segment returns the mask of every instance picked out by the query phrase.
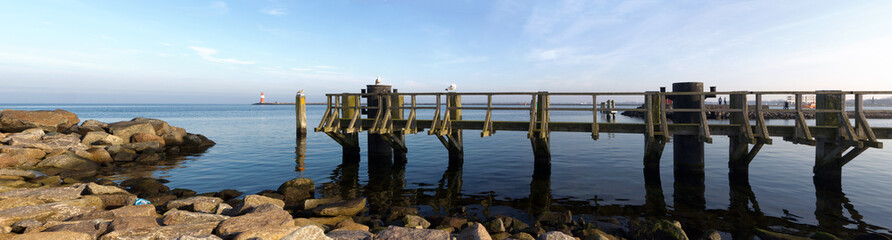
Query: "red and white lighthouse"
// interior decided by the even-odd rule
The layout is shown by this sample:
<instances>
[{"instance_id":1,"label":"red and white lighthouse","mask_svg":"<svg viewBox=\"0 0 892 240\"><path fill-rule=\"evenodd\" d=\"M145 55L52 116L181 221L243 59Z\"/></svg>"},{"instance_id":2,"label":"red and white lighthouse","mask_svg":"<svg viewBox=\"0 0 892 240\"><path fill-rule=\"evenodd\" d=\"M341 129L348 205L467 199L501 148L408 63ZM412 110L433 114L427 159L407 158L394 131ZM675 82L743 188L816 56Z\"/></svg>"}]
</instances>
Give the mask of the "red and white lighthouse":
<instances>
[{"instance_id":1,"label":"red and white lighthouse","mask_svg":"<svg viewBox=\"0 0 892 240\"><path fill-rule=\"evenodd\" d=\"M261 92L260 101L260 103L265 103L265 96L263 92Z\"/></svg>"}]
</instances>

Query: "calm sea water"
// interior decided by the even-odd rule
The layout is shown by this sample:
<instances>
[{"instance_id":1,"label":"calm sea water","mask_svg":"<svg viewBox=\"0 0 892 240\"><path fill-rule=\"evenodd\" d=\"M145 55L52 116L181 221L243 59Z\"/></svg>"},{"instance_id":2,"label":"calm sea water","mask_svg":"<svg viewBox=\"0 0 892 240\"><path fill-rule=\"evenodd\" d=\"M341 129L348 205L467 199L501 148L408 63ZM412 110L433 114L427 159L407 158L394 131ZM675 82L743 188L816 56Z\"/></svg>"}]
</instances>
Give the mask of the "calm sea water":
<instances>
[{"instance_id":1,"label":"calm sea water","mask_svg":"<svg viewBox=\"0 0 892 240\"><path fill-rule=\"evenodd\" d=\"M813 229L817 226L832 232L853 230L891 234L892 220L892 149L870 149L843 168L842 192L817 191L813 181L814 147L793 144L776 137L773 144L765 146L751 163L748 183L731 185L727 173L728 137L715 136L714 143L706 145L705 176L693 184L675 181L672 169L672 143L667 143L661 163L661 173L645 182L643 170L643 136L635 134L602 134L601 139L594 141L585 133L552 133L552 173L550 178L533 178L533 157L530 143L523 132L501 131L490 137L480 139L478 131L464 131L465 156L463 169L447 170L447 151L435 137L422 133L406 136L408 164L384 171L369 171L365 151L365 134L361 134L362 162L358 164L342 164L341 147L325 134L310 131L306 139L306 155L301 169L296 152L294 106L210 105L131 105L1 104L0 109L38 110L62 108L75 113L83 120L90 119L112 122L141 117L158 118L191 132L205 135L218 143L204 153L172 164L124 170L107 178L121 180L132 177L147 176L168 179L170 188L186 188L201 192L235 189L249 194L278 187L282 182L300 176L312 178L324 193L367 196L374 207L382 208L392 205L415 205L427 213L444 212L453 207L464 206L478 216L505 214L528 220L543 210L571 210L578 215L672 216L697 229L716 228L733 232L755 226L777 225L800 229ZM591 121L590 113L553 113L553 121ZM312 129L319 122L325 106L311 105L307 114ZM495 114L494 120L526 120L528 112ZM483 112L465 111L465 119L483 119ZM873 126L892 127L891 120L870 120ZM769 124L793 124L792 120L770 120ZM640 120L618 116L617 122L640 122ZM418 118L431 118L431 112L421 112Z\"/></svg>"}]
</instances>

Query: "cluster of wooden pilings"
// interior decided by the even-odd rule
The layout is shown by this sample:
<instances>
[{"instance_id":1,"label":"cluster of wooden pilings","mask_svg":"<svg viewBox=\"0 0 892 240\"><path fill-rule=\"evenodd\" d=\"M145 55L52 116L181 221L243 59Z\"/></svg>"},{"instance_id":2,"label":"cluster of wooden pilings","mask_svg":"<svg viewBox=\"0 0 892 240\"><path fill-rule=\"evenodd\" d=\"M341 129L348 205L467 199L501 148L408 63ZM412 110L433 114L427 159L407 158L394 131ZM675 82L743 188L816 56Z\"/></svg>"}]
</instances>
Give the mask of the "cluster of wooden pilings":
<instances>
[{"instance_id":1,"label":"cluster of wooden pilings","mask_svg":"<svg viewBox=\"0 0 892 240\"><path fill-rule=\"evenodd\" d=\"M814 172L816 177L839 183L841 167L869 148L883 148L878 139L892 139L892 128L871 128L866 119L862 105L864 95L890 95L892 91L780 91L757 92L749 91L716 92L714 87L705 92L701 82L673 83L672 91L634 92L495 92L469 93L445 92L423 93L400 93L388 85L369 85L360 93L326 94L327 108L321 121L315 131L324 132L343 147L345 159L358 159L360 148L357 134L367 130L369 159L386 159L381 164L404 161L406 152L405 134L414 134L428 129L427 134L436 136L448 150L450 166L461 166L463 157L462 130L481 130L481 137L491 136L497 131L527 131L535 158L535 173L550 172L550 133L556 131L589 133L596 141L601 133L626 133L643 134L645 138L644 171L654 171L658 169L664 146L672 136L674 169L676 173L698 175L704 172L704 143L712 143L712 135L724 135L730 137L729 166L731 176L746 178L749 164L764 145L772 144L772 137L782 137L785 141L816 146ZM804 95L816 95L817 109L805 109L799 104L795 104L795 109L763 109L762 99L764 95L787 96L793 94L799 103ZM599 122L597 112L637 111L645 113L645 123ZM618 108L613 104L597 105L598 97L637 96L644 96L644 108ZM592 122L552 122L549 115L553 111L591 111ZM573 96L591 98L591 107L551 107L550 96ZM798 115L793 126L781 125L767 125L762 115L767 112L793 112ZM530 97L529 105L521 107L493 106L492 96ZM528 121L492 121L492 111L529 111ZM730 107L726 109L706 109L704 100L717 95L730 95ZM731 115L730 124L707 124L706 111L727 111ZM297 98L298 133L305 132L305 110L303 96ZM488 99L484 106L462 106L462 96L484 96ZM462 120L462 110L486 111L485 119L480 120ZM847 115L845 98L854 95L854 126ZM417 119L416 110L428 109L435 111L433 119ZM814 111L817 117L816 125L811 126L806 123L803 112ZM435 97L434 104L421 104L415 99L420 96ZM755 107L750 106L748 96L754 96ZM750 112L755 112L756 119L750 119ZM671 119L667 119L667 113L673 113Z\"/></svg>"}]
</instances>

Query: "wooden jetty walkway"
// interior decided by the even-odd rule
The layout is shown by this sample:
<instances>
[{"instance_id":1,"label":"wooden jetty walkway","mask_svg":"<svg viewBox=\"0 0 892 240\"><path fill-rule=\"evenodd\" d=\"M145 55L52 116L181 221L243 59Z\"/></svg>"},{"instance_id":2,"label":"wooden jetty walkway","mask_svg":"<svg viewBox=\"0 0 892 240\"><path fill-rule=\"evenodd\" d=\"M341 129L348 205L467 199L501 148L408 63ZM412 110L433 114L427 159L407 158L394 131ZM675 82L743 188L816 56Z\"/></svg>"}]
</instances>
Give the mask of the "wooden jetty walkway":
<instances>
[{"instance_id":1,"label":"wooden jetty walkway","mask_svg":"<svg viewBox=\"0 0 892 240\"><path fill-rule=\"evenodd\" d=\"M404 135L422 132L436 136L449 151L450 165L463 163L462 130L480 130L482 137L491 136L499 131L525 131L531 142L536 161L536 169L550 169L550 132L584 132L597 140L602 133L644 134L644 162L645 169L657 169L666 142L673 136L675 171L680 172L703 172L703 143L712 143L713 136L730 136L729 165L731 174L746 177L749 164L764 145L772 145L772 137L782 137L783 141L816 146L814 172L816 176L839 180L841 167L870 148L881 149L883 145L880 139L892 139L892 128L870 126L865 115L869 111L884 111L863 109L863 98L868 95L891 95L892 91L741 91L717 92L714 87L709 91L704 91L702 82L673 83L673 91L623 92L451 92L401 93L386 85L370 85L360 93L344 93L326 94L327 108L321 121L315 131L325 133L342 145L345 155L358 155L359 149L358 134L365 131L369 134L368 149L370 156L381 156L405 159L406 147ZM805 109L798 103L791 109L769 109L761 107L763 96L795 96L796 102L801 103L804 96L815 96L817 108ZM599 121L598 112L635 111L645 113L644 123L619 123ZM609 104L598 106L599 98L605 99L619 96L643 97L645 108L618 108ZM591 112L591 122L559 122L550 120L551 112ZM552 96L583 97L592 101L587 107L556 107L549 104ZM763 116L771 112L787 112L796 114L795 125L768 125ZM517 111L530 113L526 121L493 121L493 111ZM529 106L493 106L493 96L523 97L529 99ZM730 107L726 109L707 109L703 100L724 94L730 97ZM730 124L708 124L706 118L706 111L725 111L730 113ZM487 100L486 105L462 106L462 96L484 96ZM298 134L306 134L305 106L297 105ZM462 111L485 111L484 119L467 120L462 118ZM434 110L433 119L419 119L415 113L420 110ZM417 97L431 97L436 99L436 105L422 105L417 102ZM817 117L814 125L807 124L803 113L813 112ZM854 97L854 111L846 111L846 99L849 95ZM303 95L299 93L297 102L303 102ZM750 99L754 100L755 106L748 105ZM666 117L673 112L671 120Z\"/></svg>"}]
</instances>

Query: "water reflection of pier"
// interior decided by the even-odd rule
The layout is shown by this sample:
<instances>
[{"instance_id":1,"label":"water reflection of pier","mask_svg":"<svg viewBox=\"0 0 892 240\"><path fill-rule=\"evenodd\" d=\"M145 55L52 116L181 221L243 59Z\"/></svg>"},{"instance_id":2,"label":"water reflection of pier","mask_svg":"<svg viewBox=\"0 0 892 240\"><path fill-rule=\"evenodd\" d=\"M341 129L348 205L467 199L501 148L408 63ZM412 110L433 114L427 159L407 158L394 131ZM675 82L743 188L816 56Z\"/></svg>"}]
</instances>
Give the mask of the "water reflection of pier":
<instances>
[{"instance_id":1,"label":"water reflection of pier","mask_svg":"<svg viewBox=\"0 0 892 240\"><path fill-rule=\"evenodd\" d=\"M672 206L667 206L659 171L645 169L643 176L645 184L645 201L643 205L599 204L597 199L587 200L553 199L551 192L551 171L535 171L530 181L528 197L517 199L498 199L488 195L462 193L462 165L449 165L434 188L407 189L404 160L388 165L375 164L382 159L368 159L368 183L364 185L360 182L360 158L352 159L346 159L330 173L331 184L325 186L324 193L327 197L338 197L348 199L367 197L371 214L384 214L391 206L419 206L420 210L430 209L428 214L443 215L456 214L454 210L461 207L487 205L481 207L504 206L525 212L527 216L513 216L531 221L542 212L570 210L576 215L605 216L639 216L666 217L681 221L690 236L697 236L707 230L715 229L731 233L734 239L752 239L756 228L772 226L781 226L802 231L824 231L843 238L852 238L865 232L878 232L886 229L861 221L861 216L845 196L840 185L824 185L823 181L815 180L816 194L815 218L819 221L817 226L798 223L796 216L769 216L762 212L747 178L729 176L729 206L725 209L706 209L704 176L700 175L676 174L673 183ZM474 214L489 215L485 210ZM297 143L302 143L299 136Z\"/></svg>"}]
</instances>

